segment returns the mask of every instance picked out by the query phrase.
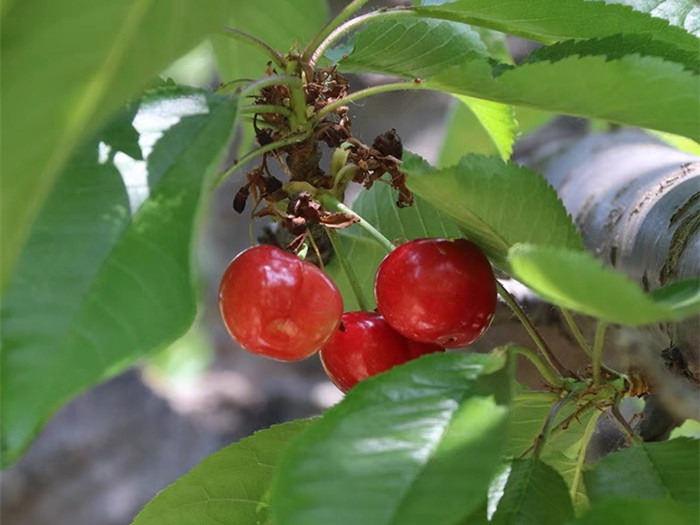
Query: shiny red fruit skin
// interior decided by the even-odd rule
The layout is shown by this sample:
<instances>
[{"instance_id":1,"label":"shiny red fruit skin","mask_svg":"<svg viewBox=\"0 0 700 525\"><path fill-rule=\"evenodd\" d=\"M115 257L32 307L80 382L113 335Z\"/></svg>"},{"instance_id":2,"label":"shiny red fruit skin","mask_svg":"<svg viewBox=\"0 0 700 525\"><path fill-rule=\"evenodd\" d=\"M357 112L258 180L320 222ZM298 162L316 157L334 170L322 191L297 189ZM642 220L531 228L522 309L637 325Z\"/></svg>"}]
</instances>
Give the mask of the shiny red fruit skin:
<instances>
[{"instance_id":1,"label":"shiny red fruit skin","mask_svg":"<svg viewBox=\"0 0 700 525\"><path fill-rule=\"evenodd\" d=\"M475 244L464 239L451 240L427 238L413 240L399 246L384 258L376 273L374 290L378 310L392 327L404 336L417 341L437 344L447 347L456 347L468 345L482 335L492 321L496 303L496 286L494 273L488 260Z\"/></svg>"},{"instance_id":2,"label":"shiny red fruit skin","mask_svg":"<svg viewBox=\"0 0 700 525\"><path fill-rule=\"evenodd\" d=\"M341 325L323 346L319 354L324 368L331 381L340 389L345 392L361 380L386 370L424 354L445 350L437 345L421 343L407 339L390 327L379 313L360 312L347 312L342 315Z\"/></svg>"},{"instance_id":3,"label":"shiny red fruit skin","mask_svg":"<svg viewBox=\"0 0 700 525\"><path fill-rule=\"evenodd\" d=\"M330 336L339 324L343 308L341 296L333 281L317 267L273 246L260 245L244 250L230 262L222 277L219 292L219 306L224 323L230 334L242 347L252 352L280 360L291 361L302 359L317 351Z\"/></svg>"}]
</instances>

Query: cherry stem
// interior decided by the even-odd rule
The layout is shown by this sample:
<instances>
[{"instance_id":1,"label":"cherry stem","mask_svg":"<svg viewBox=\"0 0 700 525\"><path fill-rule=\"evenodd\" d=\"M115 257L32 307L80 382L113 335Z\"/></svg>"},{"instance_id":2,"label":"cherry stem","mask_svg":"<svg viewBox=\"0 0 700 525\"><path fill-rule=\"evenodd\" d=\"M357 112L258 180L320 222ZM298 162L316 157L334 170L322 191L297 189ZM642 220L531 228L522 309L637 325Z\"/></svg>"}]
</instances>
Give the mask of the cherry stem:
<instances>
[{"instance_id":1,"label":"cherry stem","mask_svg":"<svg viewBox=\"0 0 700 525\"><path fill-rule=\"evenodd\" d=\"M329 228L325 228L335 253L338 258L352 288L360 310L365 311L369 311L367 302L365 300L359 281L349 260L341 241L335 231Z\"/></svg>"},{"instance_id":2,"label":"cherry stem","mask_svg":"<svg viewBox=\"0 0 700 525\"><path fill-rule=\"evenodd\" d=\"M593 384L597 385L601 383L601 371L602 351L605 332L608 324L601 320L599 320L595 332L592 360L593 376Z\"/></svg>"},{"instance_id":3,"label":"cherry stem","mask_svg":"<svg viewBox=\"0 0 700 525\"><path fill-rule=\"evenodd\" d=\"M573 374L564 367L553 353L537 330L531 320L529 319L515 299L497 279L496 284L498 292L520 321L538 348L552 370L560 376L573 376Z\"/></svg>"},{"instance_id":4,"label":"cherry stem","mask_svg":"<svg viewBox=\"0 0 700 525\"><path fill-rule=\"evenodd\" d=\"M307 238L309 239L309 243L312 247L318 260L319 266L322 271L326 271L325 270L323 259L317 244L309 228L305 231L307 232Z\"/></svg>"},{"instance_id":5,"label":"cherry stem","mask_svg":"<svg viewBox=\"0 0 700 525\"><path fill-rule=\"evenodd\" d=\"M252 150L240 159L237 159L230 165L218 174L213 184L212 189L217 187L232 173L238 168L258 156L279 148L302 141L308 138L309 132L304 132L306 133L291 135L278 141L270 143Z\"/></svg>"},{"instance_id":6,"label":"cherry stem","mask_svg":"<svg viewBox=\"0 0 700 525\"><path fill-rule=\"evenodd\" d=\"M376 240L389 252L393 251L395 249L395 245L388 240L385 236L370 223L363 218L350 208L345 205L332 195L328 193L319 195L319 199L326 208L349 215L357 219L356 224L365 230L370 236Z\"/></svg>"},{"instance_id":7,"label":"cherry stem","mask_svg":"<svg viewBox=\"0 0 700 525\"><path fill-rule=\"evenodd\" d=\"M581 477L582 470L585 463L586 452L591 438L596 426L599 414L592 417L587 424L584 431L578 453L574 474L571 485L570 494L572 501L575 501L575 497L577 492Z\"/></svg>"},{"instance_id":8,"label":"cherry stem","mask_svg":"<svg viewBox=\"0 0 700 525\"><path fill-rule=\"evenodd\" d=\"M285 61L284 56L268 44L255 36L246 32L231 27L225 26L224 28L224 34L234 39L243 41L256 46L264 51L278 66L283 67L285 66Z\"/></svg>"},{"instance_id":9,"label":"cherry stem","mask_svg":"<svg viewBox=\"0 0 700 525\"><path fill-rule=\"evenodd\" d=\"M345 105L349 102L358 100L373 95L391 91L429 89L424 84L413 81L402 81L374 86L351 93L344 97L339 99L324 107L315 114L311 121L314 124L324 117L339 108Z\"/></svg>"},{"instance_id":10,"label":"cherry stem","mask_svg":"<svg viewBox=\"0 0 700 525\"><path fill-rule=\"evenodd\" d=\"M355 0L344 9L311 43L307 49L314 49L309 60L309 64L313 67L331 45L351 32L354 28L365 23L370 20L378 18L388 19L409 16L416 16L414 12L405 8L399 8L390 10L383 9L353 18L342 24L340 23L347 18L369 0Z\"/></svg>"},{"instance_id":11,"label":"cherry stem","mask_svg":"<svg viewBox=\"0 0 700 525\"><path fill-rule=\"evenodd\" d=\"M531 362L549 385L555 387L562 387L563 385L561 378L556 375L556 371L549 368L541 358L532 350L526 347L513 345L511 349L515 354L523 356Z\"/></svg>"}]
</instances>

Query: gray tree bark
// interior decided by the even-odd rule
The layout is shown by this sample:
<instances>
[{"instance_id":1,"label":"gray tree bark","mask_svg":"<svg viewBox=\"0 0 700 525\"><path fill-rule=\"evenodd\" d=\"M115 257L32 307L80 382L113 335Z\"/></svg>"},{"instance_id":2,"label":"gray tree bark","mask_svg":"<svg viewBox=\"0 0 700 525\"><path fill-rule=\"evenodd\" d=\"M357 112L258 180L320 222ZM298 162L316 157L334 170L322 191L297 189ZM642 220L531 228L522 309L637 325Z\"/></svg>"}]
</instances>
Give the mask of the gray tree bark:
<instances>
[{"instance_id":1,"label":"gray tree bark","mask_svg":"<svg viewBox=\"0 0 700 525\"><path fill-rule=\"evenodd\" d=\"M634 279L648 292L670 282L700 275L700 158L677 150L641 130L623 129L602 133L587 134L584 123L575 119L562 118L519 143L514 156L517 162L526 164L543 173L556 190L581 232L587 249L603 261ZM686 418L700 418L697 387L700 382L700 319L696 316L678 323L661 323L637 329L618 327L612 330L606 341L607 358L614 366L639 371L658 397L652 398L639 430L646 439L663 439L670 427ZM584 328L591 334L593 323L583 318Z\"/></svg>"}]
</instances>

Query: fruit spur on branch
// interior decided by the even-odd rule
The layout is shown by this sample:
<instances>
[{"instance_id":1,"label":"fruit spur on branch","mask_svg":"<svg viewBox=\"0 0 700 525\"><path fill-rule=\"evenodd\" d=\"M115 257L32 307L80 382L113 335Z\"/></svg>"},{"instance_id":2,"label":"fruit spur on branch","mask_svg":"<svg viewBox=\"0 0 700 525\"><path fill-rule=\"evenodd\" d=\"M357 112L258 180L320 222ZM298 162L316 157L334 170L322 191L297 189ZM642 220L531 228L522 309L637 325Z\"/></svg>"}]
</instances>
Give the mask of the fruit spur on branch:
<instances>
[{"instance_id":1,"label":"fruit spur on branch","mask_svg":"<svg viewBox=\"0 0 700 525\"><path fill-rule=\"evenodd\" d=\"M278 231L264 239L275 246L259 245L246 249L232 260L222 278L219 297L221 315L230 334L242 347L254 353L285 361L301 360L320 350L321 362L330 379L344 392L365 378L422 355L471 343L489 327L497 300L494 274L488 261L475 245L465 240L427 239L409 241L397 248L375 228L343 203L347 185L353 181L368 189L377 181L394 187L398 208L414 204L400 168L403 146L394 128L376 137L370 146L353 137L348 112L348 81L333 66L317 68L299 52L283 56L274 53L262 79L237 90L253 102L241 109L254 129L257 147L224 171L223 177L259 156L258 163L245 174L245 182L233 199L233 209L241 214L252 199L251 219L267 216L278 225ZM351 265L333 231L358 223L390 253L378 268L375 286L378 310L369 312ZM352 286L361 311L344 312L340 292L323 270L324 259L319 248L329 242ZM321 168L323 147L332 149L328 170ZM286 180L282 181L272 172L281 172ZM320 269L308 262L315 259Z\"/></svg>"},{"instance_id":2,"label":"fruit spur on branch","mask_svg":"<svg viewBox=\"0 0 700 525\"><path fill-rule=\"evenodd\" d=\"M371 145L366 145L352 135L348 106L342 103L349 90L348 80L333 67L314 68L298 53L292 52L283 58L284 74L279 74L274 62L269 62L262 80L240 89L244 92L252 91L248 96L253 103L243 109L253 126L258 147L242 159L236 160L225 172L230 172L255 156L261 155L261 161L246 173L246 181L234 197L233 208L241 214L249 200L253 200L253 217L269 216L290 233L293 240L288 247L293 252L303 243L311 226L317 224L330 228L342 228L357 221L355 216L342 211L328 209L321 204L322 197L332 197L342 202L346 186L351 180L369 189L376 180L388 183L397 190L397 206L408 206L414 199L405 185L405 177L399 169L403 149L399 136L393 129L376 137ZM320 167L323 143L333 151L328 172ZM283 182L271 172L271 160L280 168L287 180Z\"/></svg>"}]
</instances>

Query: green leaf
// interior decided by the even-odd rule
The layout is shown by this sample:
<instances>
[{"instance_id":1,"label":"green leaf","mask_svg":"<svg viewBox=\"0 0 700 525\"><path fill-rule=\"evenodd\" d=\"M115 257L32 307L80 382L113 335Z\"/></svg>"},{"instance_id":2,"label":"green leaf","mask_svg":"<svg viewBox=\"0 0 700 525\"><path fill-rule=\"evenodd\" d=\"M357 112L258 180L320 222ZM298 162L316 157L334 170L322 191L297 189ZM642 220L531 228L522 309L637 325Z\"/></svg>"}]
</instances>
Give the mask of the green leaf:
<instances>
[{"instance_id":1,"label":"green leaf","mask_svg":"<svg viewBox=\"0 0 700 525\"><path fill-rule=\"evenodd\" d=\"M505 457L517 458L527 451L533 444L536 437L540 432L547 417L557 400L556 395L544 392L524 391L516 394L513 400L511 422L509 428L507 444L504 453ZM579 446L587 424L593 414L592 410L573 418L574 413L580 408L574 403L566 405L559 410L551 422L551 429L555 428L566 420L570 420L565 429L559 430L549 436L545 445L545 450L549 449L575 456Z\"/></svg>"},{"instance_id":2,"label":"green leaf","mask_svg":"<svg viewBox=\"0 0 700 525\"><path fill-rule=\"evenodd\" d=\"M700 441L687 438L679 438L664 442L654 443L642 443L606 456L594 464L590 470L584 471L584 478L589 497L594 505L598 502L607 498L672 499L679 502L697 503L700 492Z\"/></svg>"},{"instance_id":3,"label":"green leaf","mask_svg":"<svg viewBox=\"0 0 700 525\"><path fill-rule=\"evenodd\" d=\"M700 138L700 100L697 96L700 84L696 71L700 60L698 39L662 21L637 12L642 19L664 26L690 40L691 45L680 46L647 33L619 35L620 24L613 33L592 31L587 41L567 41L550 46L533 54L531 60L518 66L497 63L487 57L488 51L478 31L466 25L443 21L409 17L371 22L354 34L350 41L330 54L344 71L370 71L422 79L421 83L410 85L406 89L432 89L497 102L596 118L678 134L696 139ZM605 11L608 7L634 14L630 9L623 6L606 6L601 3L594 6ZM580 24L581 13L570 14L572 24ZM517 12L530 9L528 4L512 8ZM463 3L456 2L435 8L441 9ZM494 11L501 10L503 2L497 2ZM491 6L484 4L484 11L490 12ZM577 0L573 4L594 4ZM550 0L546 4L564 5Z\"/></svg>"},{"instance_id":4,"label":"green leaf","mask_svg":"<svg viewBox=\"0 0 700 525\"><path fill-rule=\"evenodd\" d=\"M602 263L586 252L551 247L528 245L515 245L507 255L514 276L546 299L556 304L588 314L610 322L631 325L638 325L667 320L676 320L698 311L696 281L692 280L677 283L669 290L662 289L656 295L644 293L637 284L621 273L611 268L604 267Z\"/></svg>"},{"instance_id":5,"label":"green leaf","mask_svg":"<svg viewBox=\"0 0 700 525\"><path fill-rule=\"evenodd\" d=\"M372 71L412 77L424 77L431 76L453 65L459 64L469 59L484 58L487 54L487 49L478 31L464 24L416 17L408 17L395 20L371 22L354 34L349 43L326 53L330 58L338 61L341 69L348 72L361 71Z\"/></svg>"},{"instance_id":6,"label":"green leaf","mask_svg":"<svg viewBox=\"0 0 700 525\"><path fill-rule=\"evenodd\" d=\"M328 18L328 6L325 0L268 0L264 2L231 2L230 26L244 31L267 43L283 54L289 51L294 44L305 45L321 28ZM211 38L220 74L225 81L247 78L256 79L264 74L269 57L255 45L225 36L216 35Z\"/></svg>"},{"instance_id":7,"label":"green leaf","mask_svg":"<svg viewBox=\"0 0 700 525\"><path fill-rule=\"evenodd\" d=\"M526 106L581 116L599 118L623 124L649 128L681 135L696 139L700 137L700 100L697 95L700 84L698 75L688 70L685 62L673 62L669 57L645 56L636 38L616 37L609 40L616 52L593 54L598 44L567 42L555 45L537 55L549 60L535 60L513 67L503 65L495 67L482 60L470 60L444 70L421 83L421 87L487 99L509 104Z\"/></svg>"},{"instance_id":8,"label":"green leaf","mask_svg":"<svg viewBox=\"0 0 700 525\"><path fill-rule=\"evenodd\" d=\"M544 463L536 459L514 460L508 467L508 475L503 494L498 503L497 509L490 522L495 525L556 525L563 524L574 515L573 507L564 481L556 471Z\"/></svg>"},{"instance_id":9,"label":"green leaf","mask_svg":"<svg viewBox=\"0 0 700 525\"><path fill-rule=\"evenodd\" d=\"M344 400L326 413L288 450L272 488L273 517L276 524L324 525L452 524L468 516L483 503L490 480L498 465L507 423L511 372L503 353L489 355L449 353L428 355L363 381L350 391Z\"/></svg>"},{"instance_id":10,"label":"green leaf","mask_svg":"<svg viewBox=\"0 0 700 525\"><path fill-rule=\"evenodd\" d=\"M131 525L247 525L256 525L269 522L269 486L281 456L286 451L290 441L302 433L312 421L308 420L296 420L268 428L230 445L207 457L188 473L163 490L143 508Z\"/></svg>"},{"instance_id":11,"label":"green leaf","mask_svg":"<svg viewBox=\"0 0 700 525\"><path fill-rule=\"evenodd\" d=\"M547 43L570 39L585 39L615 35L623 30L627 33L647 34L658 40L693 51L697 51L698 41L694 36L664 20L626 6L587 0L531 0L527 2L513 2L509 0L459 0L448 2L441 0L422 0L423 7L415 8L422 15L457 21L496 30Z\"/></svg>"},{"instance_id":12,"label":"green leaf","mask_svg":"<svg viewBox=\"0 0 700 525\"><path fill-rule=\"evenodd\" d=\"M524 63L549 62L555 62L565 56L577 55L581 57L590 56L604 56L611 60L623 58L627 55L637 54L648 57L655 57L682 65L687 70L697 75L700 70L698 62L700 55L697 49L691 51L678 48L670 44L657 41L646 35L619 35L582 41L568 41L540 48L536 50L526 57Z\"/></svg>"},{"instance_id":13,"label":"green leaf","mask_svg":"<svg viewBox=\"0 0 700 525\"><path fill-rule=\"evenodd\" d=\"M511 154L517 128L513 107L496 102L461 95L457 95L456 98L472 111L492 140L496 147L499 155L504 161L508 160Z\"/></svg>"},{"instance_id":14,"label":"green leaf","mask_svg":"<svg viewBox=\"0 0 700 525\"><path fill-rule=\"evenodd\" d=\"M476 242L498 266L507 267L506 255L513 244L520 242L531 242L544 245L582 249L582 240L555 191L542 176L526 168L510 163L503 163L499 158L477 155L468 155L463 158L458 165L442 169L430 167L415 155L405 159L402 169L407 175L407 187L450 217L472 240Z\"/></svg>"},{"instance_id":15,"label":"green leaf","mask_svg":"<svg viewBox=\"0 0 700 525\"><path fill-rule=\"evenodd\" d=\"M604 524L625 525L696 525L700 519L700 507L666 500L611 499L593 506L589 512L577 519L569 522L570 525L600 525Z\"/></svg>"},{"instance_id":16,"label":"green leaf","mask_svg":"<svg viewBox=\"0 0 700 525\"><path fill-rule=\"evenodd\" d=\"M24 0L3 7L2 34L0 44L3 72L0 83L3 99L3 113L0 130L3 140L1 201L2 245L2 284L5 285L37 214L50 192L59 170L81 138L98 127L128 97L144 88L170 62L196 45L206 33L216 28L225 17L227 2L220 0L208 1L205 9L197 0L155 0L151 1L129 0L114 2L75 0L67 3L50 0Z\"/></svg>"},{"instance_id":17,"label":"green leaf","mask_svg":"<svg viewBox=\"0 0 700 525\"><path fill-rule=\"evenodd\" d=\"M574 494L574 505L577 510L586 509L588 502L584 485L581 479L581 467L578 463L579 454L583 445L587 445L589 437L586 433L591 431L599 413L591 408L582 411L582 407L574 403L569 403L558 410L550 425L550 432L541 453L540 459L559 473L563 478L570 493ZM558 398L552 393L525 391L515 395L513 402L507 443L504 454L505 458L518 458L532 447L538 434L541 432L544 422Z\"/></svg>"},{"instance_id":18,"label":"green leaf","mask_svg":"<svg viewBox=\"0 0 700 525\"><path fill-rule=\"evenodd\" d=\"M190 265L193 234L203 186L209 175L213 173L228 141L235 118L236 101L192 90L172 88L159 89L145 96L134 120L132 111L122 112L105 127L105 131L85 141L67 162L35 222L3 300L1 313L2 331L2 456L5 461L14 461L45 419L65 400L99 380L118 371L147 352L167 345L185 332L194 318L196 306ZM126 144L134 128L140 132L139 142L145 161L137 161L103 143L102 136L111 137L111 144ZM123 135L119 140L113 140L119 129Z\"/></svg>"},{"instance_id":19,"label":"green leaf","mask_svg":"<svg viewBox=\"0 0 700 525\"><path fill-rule=\"evenodd\" d=\"M665 305L674 310L678 317L685 317L693 315L700 312L700 277L696 277L667 284L662 287L652 291L649 295L654 301Z\"/></svg>"},{"instance_id":20,"label":"green leaf","mask_svg":"<svg viewBox=\"0 0 700 525\"><path fill-rule=\"evenodd\" d=\"M695 0L604 0L609 4L620 4L627 5L638 11L645 12L656 18L661 18L668 21L671 24L685 29L687 32L696 36L700 36L700 6Z\"/></svg>"},{"instance_id":21,"label":"green leaf","mask_svg":"<svg viewBox=\"0 0 700 525\"><path fill-rule=\"evenodd\" d=\"M582 464L580 465L577 457L568 455L562 452L554 450L549 450L541 459L548 465L553 468L558 472L565 482L570 495L572 495L572 502L577 515L588 509L590 505L585 486L582 479ZM599 414L590 414L597 420Z\"/></svg>"},{"instance_id":22,"label":"green leaf","mask_svg":"<svg viewBox=\"0 0 700 525\"><path fill-rule=\"evenodd\" d=\"M352 209L376 227L390 240L399 243L415 238L430 237L452 238L461 236L461 232L452 222L426 201L416 197L413 206L398 208L395 203L397 198L395 190L383 183L376 183L368 190L363 190L352 205ZM338 231L338 236L352 264L353 269L363 289L367 302L374 303L373 286L376 269L387 252L381 245L357 225ZM340 288L346 310L357 309L357 302L339 261L335 258L324 268Z\"/></svg>"}]
</instances>

